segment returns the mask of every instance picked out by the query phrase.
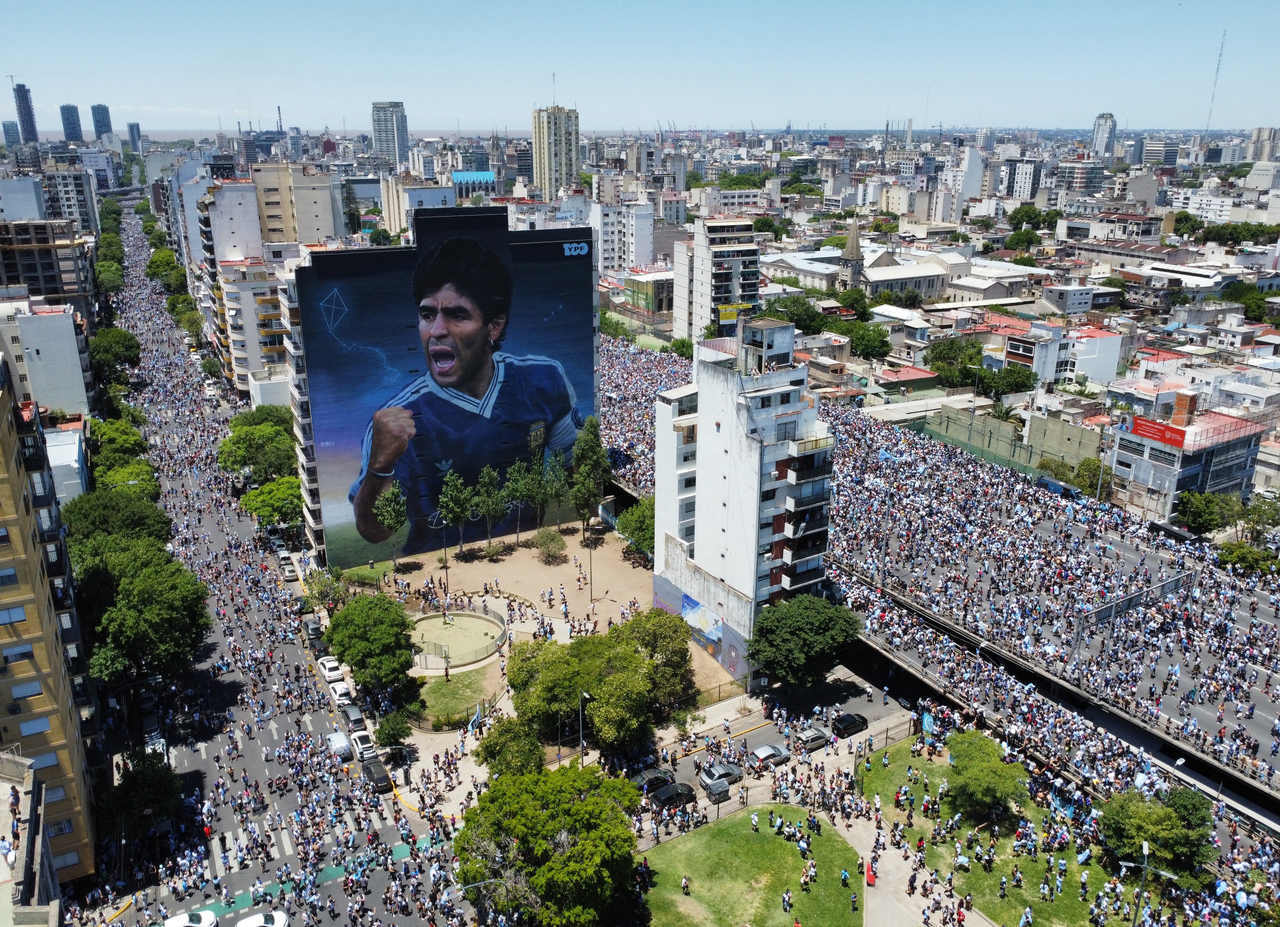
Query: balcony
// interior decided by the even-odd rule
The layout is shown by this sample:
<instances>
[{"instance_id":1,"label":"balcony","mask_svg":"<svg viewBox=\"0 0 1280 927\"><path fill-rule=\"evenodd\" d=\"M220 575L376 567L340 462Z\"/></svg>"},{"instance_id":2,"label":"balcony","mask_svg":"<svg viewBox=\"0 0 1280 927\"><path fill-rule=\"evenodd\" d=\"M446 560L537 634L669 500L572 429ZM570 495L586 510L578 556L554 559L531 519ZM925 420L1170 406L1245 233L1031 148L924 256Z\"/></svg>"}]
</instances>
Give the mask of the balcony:
<instances>
[{"instance_id":1,"label":"balcony","mask_svg":"<svg viewBox=\"0 0 1280 927\"><path fill-rule=\"evenodd\" d=\"M789 484L794 485L821 478L831 475L833 468L832 460L828 459L819 463L806 465L802 463L798 466L788 469L786 479Z\"/></svg>"},{"instance_id":2,"label":"balcony","mask_svg":"<svg viewBox=\"0 0 1280 927\"><path fill-rule=\"evenodd\" d=\"M812 557L818 556L825 553L827 549L827 534L824 530L810 533L804 540L784 544L782 552L783 562L789 566Z\"/></svg>"},{"instance_id":3,"label":"balcony","mask_svg":"<svg viewBox=\"0 0 1280 927\"><path fill-rule=\"evenodd\" d=\"M792 457L799 458L834 446L834 436L828 433L801 440L791 440L787 442L787 454ZM819 422L819 431L829 431L829 426L824 422Z\"/></svg>"},{"instance_id":4,"label":"balcony","mask_svg":"<svg viewBox=\"0 0 1280 927\"><path fill-rule=\"evenodd\" d=\"M788 496L785 501L784 508L786 512L799 512L825 505L830 499L830 487L824 483L806 485L806 489L812 486L818 487L815 491Z\"/></svg>"},{"instance_id":5,"label":"balcony","mask_svg":"<svg viewBox=\"0 0 1280 927\"><path fill-rule=\"evenodd\" d=\"M793 567L785 567L782 572L782 587L786 590L795 590L818 582L824 578L824 569L820 565L813 568L798 570Z\"/></svg>"},{"instance_id":6,"label":"balcony","mask_svg":"<svg viewBox=\"0 0 1280 927\"><path fill-rule=\"evenodd\" d=\"M810 514L805 516L789 518L784 522L783 533L786 538L791 539L799 538L816 532L825 531L829 524L829 516L825 511L811 510Z\"/></svg>"}]
</instances>

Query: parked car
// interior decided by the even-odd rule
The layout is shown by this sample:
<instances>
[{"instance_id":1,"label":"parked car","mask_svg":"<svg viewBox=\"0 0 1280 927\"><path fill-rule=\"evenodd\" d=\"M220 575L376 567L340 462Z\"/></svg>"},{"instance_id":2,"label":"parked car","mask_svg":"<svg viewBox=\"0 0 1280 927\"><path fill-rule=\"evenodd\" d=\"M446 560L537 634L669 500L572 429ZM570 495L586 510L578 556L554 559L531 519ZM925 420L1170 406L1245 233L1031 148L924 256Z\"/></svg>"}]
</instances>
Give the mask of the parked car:
<instances>
[{"instance_id":1,"label":"parked car","mask_svg":"<svg viewBox=\"0 0 1280 927\"><path fill-rule=\"evenodd\" d=\"M283 576L286 581L297 581L299 577L296 569L292 561L285 561L282 565L281 571Z\"/></svg>"},{"instance_id":2,"label":"parked car","mask_svg":"<svg viewBox=\"0 0 1280 927\"><path fill-rule=\"evenodd\" d=\"M663 786L675 781L675 775L669 768L660 767L643 770L629 779L643 794L647 788L650 793Z\"/></svg>"},{"instance_id":3,"label":"parked car","mask_svg":"<svg viewBox=\"0 0 1280 927\"><path fill-rule=\"evenodd\" d=\"M350 760L353 756L353 750L351 742L346 734L336 730L328 735L326 741L329 752L337 757L341 760Z\"/></svg>"},{"instance_id":4,"label":"parked car","mask_svg":"<svg viewBox=\"0 0 1280 927\"><path fill-rule=\"evenodd\" d=\"M743 777L743 768L737 764L726 762L715 762L704 767L698 778L704 789L708 789L713 782L724 782L727 786L741 781Z\"/></svg>"},{"instance_id":5,"label":"parked car","mask_svg":"<svg viewBox=\"0 0 1280 927\"><path fill-rule=\"evenodd\" d=\"M345 681L330 683L329 689L335 703L338 707L342 707L351 704L352 698L350 689Z\"/></svg>"},{"instance_id":6,"label":"parked car","mask_svg":"<svg viewBox=\"0 0 1280 927\"><path fill-rule=\"evenodd\" d=\"M692 787L684 782L673 782L659 788L649 796L651 803L658 808L673 808L687 804L696 803L696 796Z\"/></svg>"},{"instance_id":7,"label":"parked car","mask_svg":"<svg viewBox=\"0 0 1280 927\"><path fill-rule=\"evenodd\" d=\"M349 730L354 731L363 731L367 729L366 721L361 710L358 706L352 704L350 705L342 706L340 713L344 719Z\"/></svg>"},{"instance_id":8,"label":"parked car","mask_svg":"<svg viewBox=\"0 0 1280 927\"><path fill-rule=\"evenodd\" d=\"M715 780L703 786L705 793L709 801L714 804L719 804L728 800L731 793L731 786L726 780Z\"/></svg>"},{"instance_id":9,"label":"parked car","mask_svg":"<svg viewBox=\"0 0 1280 927\"><path fill-rule=\"evenodd\" d=\"M377 758L377 748L372 736L366 731L357 731L350 736L358 760L363 761L373 760Z\"/></svg>"},{"instance_id":10,"label":"parked car","mask_svg":"<svg viewBox=\"0 0 1280 927\"><path fill-rule=\"evenodd\" d=\"M813 725L800 731L794 736L798 748L810 753L821 748L830 741L831 736L830 732L820 725Z\"/></svg>"},{"instance_id":11,"label":"parked car","mask_svg":"<svg viewBox=\"0 0 1280 927\"><path fill-rule=\"evenodd\" d=\"M286 915L281 912L260 912L238 921L235 927L288 927L289 921Z\"/></svg>"},{"instance_id":12,"label":"parked car","mask_svg":"<svg viewBox=\"0 0 1280 927\"><path fill-rule=\"evenodd\" d=\"M336 657L328 656L318 659L318 665L321 671L323 677L326 682L335 682L340 681L344 678L340 663Z\"/></svg>"},{"instance_id":13,"label":"parked car","mask_svg":"<svg viewBox=\"0 0 1280 927\"><path fill-rule=\"evenodd\" d=\"M380 761L374 759L362 764L362 775L369 780L377 792L384 794L392 791L393 784L387 769Z\"/></svg>"},{"instance_id":14,"label":"parked car","mask_svg":"<svg viewBox=\"0 0 1280 927\"><path fill-rule=\"evenodd\" d=\"M323 635L323 630L318 620L312 619L307 619L303 621L303 627L304 633L308 641L314 641L320 639Z\"/></svg>"},{"instance_id":15,"label":"parked car","mask_svg":"<svg viewBox=\"0 0 1280 927\"><path fill-rule=\"evenodd\" d=\"M176 915L168 918L163 922L165 927L217 927L217 917L211 911L198 911Z\"/></svg>"},{"instance_id":16,"label":"parked car","mask_svg":"<svg viewBox=\"0 0 1280 927\"><path fill-rule=\"evenodd\" d=\"M832 723L832 730L839 737L847 737L868 729L869 721L861 714L845 712L836 717Z\"/></svg>"},{"instance_id":17,"label":"parked car","mask_svg":"<svg viewBox=\"0 0 1280 927\"><path fill-rule=\"evenodd\" d=\"M779 744L774 743L762 745L754 749L751 754L752 765L759 769L768 766L776 766L785 765L790 759L790 753L785 747Z\"/></svg>"}]
</instances>

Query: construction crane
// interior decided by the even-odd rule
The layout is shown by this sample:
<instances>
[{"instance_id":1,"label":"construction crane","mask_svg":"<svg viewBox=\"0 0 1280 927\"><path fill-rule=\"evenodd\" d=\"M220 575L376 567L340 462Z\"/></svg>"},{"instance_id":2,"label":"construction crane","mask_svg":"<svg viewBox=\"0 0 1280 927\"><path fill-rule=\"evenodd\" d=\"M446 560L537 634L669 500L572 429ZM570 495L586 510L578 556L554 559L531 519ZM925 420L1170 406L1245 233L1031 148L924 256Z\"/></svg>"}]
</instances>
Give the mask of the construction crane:
<instances>
[{"instance_id":1,"label":"construction crane","mask_svg":"<svg viewBox=\"0 0 1280 927\"><path fill-rule=\"evenodd\" d=\"M1220 44L1211 91L1208 113L1206 119L1205 134L1208 134L1209 129L1216 96L1216 91L1219 79L1227 30L1224 29L1221 37Z\"/></svg>"}]
</instances>

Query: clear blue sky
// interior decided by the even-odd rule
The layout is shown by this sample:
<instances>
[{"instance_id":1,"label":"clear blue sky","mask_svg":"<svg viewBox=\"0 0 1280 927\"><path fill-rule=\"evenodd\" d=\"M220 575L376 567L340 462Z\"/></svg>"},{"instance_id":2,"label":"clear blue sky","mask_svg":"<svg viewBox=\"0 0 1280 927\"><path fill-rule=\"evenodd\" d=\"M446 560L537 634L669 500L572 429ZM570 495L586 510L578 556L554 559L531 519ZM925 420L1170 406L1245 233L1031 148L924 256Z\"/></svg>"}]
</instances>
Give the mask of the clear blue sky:
<instances>
[{"instance_id":1,"label":"clear blue sky","mask_svg":"<svg viewBox=\"0 0 1280 927\"><path fill-rule=\"evenodd\" d=\"M1114 111L1121 127L1203 127L1220 35L1229 29L1212 127L1280 126L1280 71L1274 51L1276 3L1248 1L1229 4L1140 0L1038 0L901 4L816 0L806 3L707 0L577 4L523 2L455 3L270 3L224 6L132 0L112 3L73 1L50 6L10 7L4 17L3 70L32 89L40 131L60 131L59 104L77 102L87 127L90 103L107 102L117 128L138 120L145 130L234 128L238 118L274 126L277 103L288 126L368 129L371 100L404 100L411 129L529 130L531 108L552 102L551 71L557 72L558 102L579 108L583 130L653 130L657 123L689 127L869 127L910 117L916 125L1085 127L1099 111ZM11 94L0 95L0 117L14 119Z\"/></svg>"}]
</instances>

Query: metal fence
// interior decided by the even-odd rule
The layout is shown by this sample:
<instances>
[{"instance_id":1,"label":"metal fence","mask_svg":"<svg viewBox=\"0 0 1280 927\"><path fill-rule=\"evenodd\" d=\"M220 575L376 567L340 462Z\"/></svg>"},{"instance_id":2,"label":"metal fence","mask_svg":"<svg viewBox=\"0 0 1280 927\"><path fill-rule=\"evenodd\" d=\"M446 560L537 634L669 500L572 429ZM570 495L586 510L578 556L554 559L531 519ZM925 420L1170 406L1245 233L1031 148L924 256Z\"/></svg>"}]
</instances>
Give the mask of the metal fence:
<instances>
[{"instance_id":1,"label":"metal fence","mask_svg":"<svg viewBox=\"0 0 1280 927\"><path fill-rule=\"evenodd\" d=\"M428 657L435 657L446 661L450 667L469 665L489 657L507 642L509 636L506 615L491 608L485 603L481 609L455 610L450 614L482 614L497 621L502 629L497 637L480 647L461 650L439 642L429 641L416 644L417 650L414 655L414 664L416 668L424 670L429 668ZM442 612L425 613L423 617L432 617Z\"/></svg>"},{"instance_id":2,"label":"metal fence","mask_svg":"<svg viewBox=\"0 0 1280 927\"><path fill-rule=\"evenodd\" d=\"M1090 631L1103 622L1110 620L1134 608L1161 601L1167 596L1194 585L1197 575L1190 571L1185 571L1169 579L1126 595L1104 604L1090 612L1082 621L1078 622L1074 636L1072 654L1073 662L1078 655L1085 632Z\"/></svg>"}]
</instances>

